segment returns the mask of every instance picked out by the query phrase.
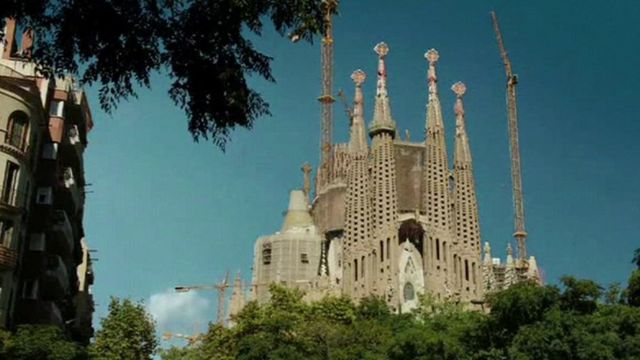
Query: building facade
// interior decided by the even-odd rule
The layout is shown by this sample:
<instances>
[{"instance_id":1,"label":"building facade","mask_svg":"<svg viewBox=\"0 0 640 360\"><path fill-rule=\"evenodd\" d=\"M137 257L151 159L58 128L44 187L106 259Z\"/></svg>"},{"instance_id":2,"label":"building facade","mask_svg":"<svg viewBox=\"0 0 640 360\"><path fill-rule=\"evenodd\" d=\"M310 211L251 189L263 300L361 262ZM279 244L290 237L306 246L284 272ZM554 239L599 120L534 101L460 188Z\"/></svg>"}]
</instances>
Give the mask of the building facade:
<instances>
[{"instance_id":1,"label":"building facade","mask_svg":"<svg viewBox=\"0 0 640 360\"><path fill-rule=\"evenodd\" d=\"M287 231L274 235L285 249L274 252L274 242L260 238L255 245L252 296L260 302L268 299L267 285L274 282L305 289L310 299L330 293L341 293L356 299L372 295L383 297L393 309L400 312L409 311L417 305L419 295L428 294L437 299L455 301L470 305L482 303L486 293L505 288L517 282L528 280L541 282L535 258L531 257L524 261L514 261L510 250L505 264L491 257L490 247L487 242L483 253L472 158L463 101L467 89L461 81L452 86L455 98L455 135L452 166L450 166L437 76L438 52L433 49L426 52L428 97L424 138L413 142L408 135L401 140L391 109L386 60L390 47L381 42L374 49L378 57L378 65L373 117L366 127L362 89L366 76L360 69L351 75L355 85L355 97L351 119L349 144L333 144L329 165L321 167L316 176L315 198L304 212L306 231L303 237L283 236ZM300 274L298 270L303 264L301 248L302 243L317 247L304 249L306 263L317 272ZM297 197L310 191L299 191Z\"/></svg>"},{"instance_id":2,"label":"building facade","mask_svg":"<svg viewBox=\"0 0 640 360\"><path fill-rule=\"evenodd\" d=\"M83 293L89 293L93 278L90 255L84 239L83 221L85 190L83 155L87 142L87 135L93 126L90 108L85 94L71 78L45 78L38 73L29 58L33 44L33 34L30 30L20 31L16 20L8 19L5 31L5 38L0 47L0 131L5 132L4 137L0 136L0 171L3 177L0 205L1 244L0 249L0 325L10 328L22 323L53 324L63 326L81 342L88 342L89 337L80 334L92 334L91 321L86 321L86 311L93 308L91 296L79 296Z\"/></svg>"}]
</instances>

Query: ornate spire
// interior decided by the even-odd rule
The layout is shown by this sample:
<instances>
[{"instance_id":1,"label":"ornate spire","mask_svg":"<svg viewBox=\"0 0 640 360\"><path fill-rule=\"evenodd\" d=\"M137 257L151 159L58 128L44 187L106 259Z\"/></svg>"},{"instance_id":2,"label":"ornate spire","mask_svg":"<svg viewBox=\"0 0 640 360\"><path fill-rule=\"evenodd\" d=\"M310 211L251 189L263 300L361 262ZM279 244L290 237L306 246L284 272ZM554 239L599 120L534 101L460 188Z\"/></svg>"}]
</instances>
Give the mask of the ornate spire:
<instances>
[{"instance_id":1,"label":"ornate spire","mask_svg":"<svg viewBox=\"0 0 640 360\"><path fill-rule=\"evenodd\" d=\"M449 173L448 160L442 113L436 86L437 81L435 65L439 58L439 54L434 48L425 53L425 57L429 63L428 75L429 87L429 94L426 118L426 160L425 183L427 187L425 191L425 206L427 210L427 216L432 225L440 228L445 231L450 230L450 219L451 213L449 191Z\"/></svg>"},{"instance_id":2,"label":"ornate spire","mask_svg":"<svg viewBox=\"0 0 640 360\"><path fill-rule=\"evenodd\" d=\"M527 273L526 274L528 279L532 280L541 285L543 284L543 280L541 276L540 277L540 272L538 266L537 267L537 262L534 256L529 257Z\"/></svg>"},{"instance_id":3,"label":"ornate spire","mask_svg":"<svg viewBox=\"0 0 640 360\"><path fill-rule=\"evenodd\" d=\"M301 169L304 175L303 186L303 190L308 200L309 200L311 185L311 174L312 168L310 164L305 162L301 168Z\"/></svg>"},{"instance_id":4,"label":"ornate spire","mask_svg":"<svg viewBox=\"0 0 640 360\"><path fill-rule=\"evenodd\" d=\"M427 75L429 96L428 94L428 106L427 127L444 129L441 107L440 105L437 87L437 75L435 66L439 59L439 55L438 51L432 48L423 55L428 62L428 71Z\"/></svg>"},{"instance_id":5,"label":"ornate spire","mask_svg":"<svg viewBox=\"0 0 640 360\"><path fill-rule=\"evenodd\" d=\"M423 203L426 210L426 223L427 231L430 235L427 242L423 244L423 253L429 253L445 240L453 235L454 225L450 180L450 173L448 162L447 147L442 112L437 90L437 79L435 66L439 58L437 50L431 49L424 55L429 64L428 71L429 94L426 112L425 161ZM429 278L431 290L435 292L440 291L437 284L447 278L453 283L454 279L453 271L444 271L452 267L450 257L435 257L434 261L426 262L425 267L430 274Z\"/></svg>"},{"instance_id":6,"label":"ornate spire","mask_svg":"<svg viewBox=\"0 0 640 360\"><path fill-rule=\"evenodd\" d=\"M379 59L378 63L377 84L376 96L373 119L369 129L370 135L373 136L377 133L383 131L391 132L395 137L396 125L392 117L390 107L387 88L387 75L385 58L389 51L387 43L381 42L374 47L374 51L378 54Z\"/></svg>"},{"instance_id":7,"label":"ornate spire","mask_svg":"<svg viewBox=\"0 0 640 360\"><path fill-rule=\"evenodd\" d=\"M432 48L425 53L425 58L429 63L428 73L429 93L429 99L433 96L437 95L437 77L435 67L435 65L439 59L439 55L438 51Z\"/></svg>"},{"instance_id":8,"label":"ornate spire","mask_svg":"<svg viewBox=\"0 0 640 360\"><path fill-rule=\"evenodd\" d=\"M484 256L483 263L488 266L492 265L492 262L491 247L489 243L490 242L485 242L484 249Z\"/></svg>"},{"instance_id":9,"label":"ornate spire","mask_svg":"<svg viewBox=\"0 0 640 360\"><path fill-rule=\"evenodd\" d=\"M427 110L427 128L437 129L442 129L444 128L441 108L437 88L437 78L435 66L439 59L439 55L438 51L434 49L431 49L426 52L424 56L428 63L428 86L429 92Z\"/></svg>"},{"instance_id":10,"label":"ornate spire","mask_svg":"<svg viewBox=\"0 0 640 360\"><path fill-rule=\"evenodd\" d=\"M379 42L374 48L374 51L379 55L378 70L377 88L376 95L378 96L387 95L386 80L387 75L386 70L386 65L384 59L389 52L389 48L387 44L383 42Z\"/></svg>"},{"instance_id":11,"label":"ornate spire","mask_svg":"<svg viewBox=\"0 0 640 360\"><path fill-rule=\"evenodd\" d=\"M362 70L358 69L352 73L351 78L355 84L355 90L353 114L353 118L351 126L350 143L350 151L355 152L367 152L367 145L364 121L364 103L362 85L366 79L366 75Z\"/></svg>"},{"instance_id":12,"label":"ornate spire","mask_svg":"<svg viewBox=\"0 0 640 360\"><path fill-rule=\"evenodd\" d=\"M507 257L506 261L508 268L509 266L513 267L514 266L513 251L511 244L509 243L507 246Z\"/></svg>"},{"instance_id":13,"label":"ornate spire","mask_svg":"<svg viewBox=\"0 0 640 360\"><path fill-rule=\"evenodd\" d=\"M345 293L356 297L363 296L362 292L364 288L363 269L367 269L364 262L368 243L371 241L372 222L370 181L368 167L368 150L364 122L362 85L366 77L365 73L360 70L355 70L351 77L355 84L355 93L353 119L351 125L349 149L349 165L347 173L347 183L345 209L345 231L342 254L343 262L343 289Z\"/></svg>"},{"instance_id":14,"label":"ornate spire","mask_svg":"<svg viewBox=\"0 0 640 360\"><path fill-rule=\"evenodd\" d=\"M456 82L452 87L452 89L456 95L456 102L454 107L454 111L456 115L456 140L454 162L456 167L465 166L469 166L472 161L468 138L466 131L465 120L465 114L462 99L466 91L466 87L464 83L460 82Z\"/></svg>"}]
</instances>

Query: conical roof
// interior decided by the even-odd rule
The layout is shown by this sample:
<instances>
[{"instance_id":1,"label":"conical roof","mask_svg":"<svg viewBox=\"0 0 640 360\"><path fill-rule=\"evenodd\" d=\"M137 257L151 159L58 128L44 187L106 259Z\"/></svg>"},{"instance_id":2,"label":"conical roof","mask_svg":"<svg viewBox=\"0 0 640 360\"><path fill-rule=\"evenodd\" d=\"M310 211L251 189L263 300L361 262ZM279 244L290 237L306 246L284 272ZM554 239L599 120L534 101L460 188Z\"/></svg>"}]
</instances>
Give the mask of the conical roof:
<instances>
[{"instance_id":1,"label":"conical roof","mask_svg":"<svg viewBox=\"0 0 640 360\"><path fill-rule=\"evenodd\" d=\"M314 225L313 221L309 212L307 200L303 190L292 190L290 193L290 198L288 210L282 227L282 233L296 228L302 228Z\"/></svg>"}]
</instances>

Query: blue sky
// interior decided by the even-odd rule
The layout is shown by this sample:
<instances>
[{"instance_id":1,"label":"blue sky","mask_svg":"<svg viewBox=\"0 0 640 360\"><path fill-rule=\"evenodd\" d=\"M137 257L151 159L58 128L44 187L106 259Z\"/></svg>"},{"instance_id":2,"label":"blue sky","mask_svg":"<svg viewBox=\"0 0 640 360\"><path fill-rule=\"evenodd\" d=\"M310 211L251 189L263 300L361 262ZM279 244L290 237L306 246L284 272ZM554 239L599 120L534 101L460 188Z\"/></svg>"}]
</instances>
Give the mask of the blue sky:
<instances>
[{"instance_id":1,"label":"blue sky","mask_svg":"<svg viewBox=\"0 0 640 360\"><path fill-rule=\"evenodd\" d=\"M438 78L449 143L453 138L454 121L452 84L460 79L467 84L465 107L474 162L483 241L491 241L495 255L502 256L512 233L512 204L503 70L488 12L496 9L515 70L519 77L520 136L529 252L536 256L548 282L555 283L562 274L591 278L601 283L625 282L630 272L632 250L640 246L640 202L638 161L640 154L637 90L640 86L640 47L640 9L634 1L556 1L344 1L335 23L335 87L352 97L351 71L361 68L370 76L365 85L366 121L370 121L375 83L376 56L371 48L380 40L389 43L388 82L392 111L400 129L409 129L414 140L423 138L427 92L425 50L439 49ZM91 89L95 125L86 154L86 176L93 192L87 195L85 218L87 241L97 252L95 293L98 317L106 315L109 295L145 300L159 318L160 331L193 332L215 317L215 293L173 294L167 290L177 285L208 284L221 280L227 270L249 279L255 238L279 230L290 190L302 186L301 163L318 163L320 68L319 44L291 43L268 30L254 45L273 58L274 85L257 79L253 83L271 105L273 116L259 119L252 130L236 130L225 154L208 142L194 143L187 131L186 117L166 96L169 80L162 74L155 75L151 90L141 90L139 99L124 103L110 116L99 110L95 89ZM335 140L346 141L347 120L340 102L335 107Z\"/></svg>"}]
</instances>

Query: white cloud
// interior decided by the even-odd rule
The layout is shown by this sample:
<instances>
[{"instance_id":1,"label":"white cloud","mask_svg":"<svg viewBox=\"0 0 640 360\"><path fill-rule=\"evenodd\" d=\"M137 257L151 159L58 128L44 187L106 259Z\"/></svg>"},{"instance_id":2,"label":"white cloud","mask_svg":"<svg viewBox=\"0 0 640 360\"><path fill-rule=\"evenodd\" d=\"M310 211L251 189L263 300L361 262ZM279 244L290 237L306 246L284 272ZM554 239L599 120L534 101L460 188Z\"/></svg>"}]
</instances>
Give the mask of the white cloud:
<instances>
[{"instance_id":1,"label":"white cloud","mask_svg":"<svg viewBox=\"0 0 640 360\"><path fill-rule=\"evenodd\" d=\"M159 334L169 331L175 333L192 333L205 328L212 317L212 307L209 300L194 291L183 293L176 293L173 289L169 289L164 292L151 295L147 306L149 313L153 316L157 323L156 328Z\"/></svg>"}]
</instances>

